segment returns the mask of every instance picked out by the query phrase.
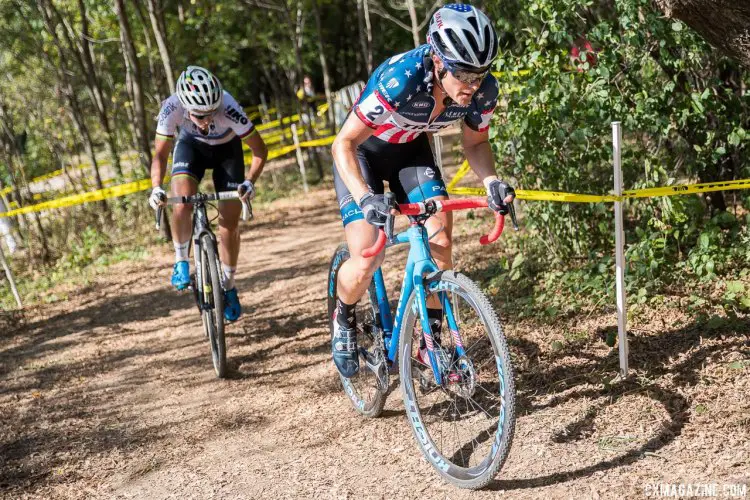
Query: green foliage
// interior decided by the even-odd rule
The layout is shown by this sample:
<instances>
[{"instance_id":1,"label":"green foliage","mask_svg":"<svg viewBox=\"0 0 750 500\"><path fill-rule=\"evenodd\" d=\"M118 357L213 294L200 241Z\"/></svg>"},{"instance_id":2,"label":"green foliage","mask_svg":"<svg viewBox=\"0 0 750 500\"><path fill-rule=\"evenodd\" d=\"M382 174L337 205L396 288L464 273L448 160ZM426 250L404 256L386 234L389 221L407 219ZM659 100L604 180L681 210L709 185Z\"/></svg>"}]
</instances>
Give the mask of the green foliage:
<instances>
[{"instance_id":1,"label":"green foliage","mask_svg":"<svg viewBox=\"0 0 750 500\"><path fill-rule=\"evenodd\" d=\"M694 181L709 182L750 176L747 133L750 122L750 96L741 90L750 80L737 64L720 56L686 25L665 18L649 0L618 0L602 3L568 0L516 0L493 8L499 25L506 30L497 69L503 72L499 85L505 90L492 134L493 147L499 160L499 172L522 188L599 194L610 192L613 185L610 121L621 121L624 130L623 169L626 190ZM711 280L734 273L748 264L746 223L725 211L728 199L719 192L706 197L688 196L632 200L626 204L627 282L632 299L641 304L666 287L678 286L689 280ZM534 202L524 205L527 253L539 259L529 267L543 270L536 275L535 296L530 311L559 314L599 302L603 296L613 301L613 205ZM580 51L578 57L570 56L574 48Z\"/></svg>"}]
</instances>

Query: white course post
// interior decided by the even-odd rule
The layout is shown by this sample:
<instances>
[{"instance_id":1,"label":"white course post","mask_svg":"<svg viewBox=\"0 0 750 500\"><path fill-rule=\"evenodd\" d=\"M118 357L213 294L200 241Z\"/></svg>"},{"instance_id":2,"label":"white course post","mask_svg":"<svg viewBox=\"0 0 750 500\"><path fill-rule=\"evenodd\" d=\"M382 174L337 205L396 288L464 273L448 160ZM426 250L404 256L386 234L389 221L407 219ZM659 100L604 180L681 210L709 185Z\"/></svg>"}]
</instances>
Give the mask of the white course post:
<instances>
[{"instance_id":1,"label":"white course post","mask_svg":"<svg viewBox=\"0 0 750 500\"><path fill-rule=\"evenodd\" d=\"M626 318L626 296L624 279L625 267L624 246L625 240L622 209L623 201L615 201L614 206L615 217L616 273L616 295L618 322L618 340L620 371L621 379L628 376L628 348ZM612 122L613 153L614 165L614 192L617 197L622 195L622 179L621 158L622 134L620 122Z\"/></svg>"},{"instance_id":2,"label":"white course post","mask_svg":"<svg viewBox=\"0 0 750 500\"><path fill-rule=\"evenodd\" d=\"M437 133L433 134L434 156L439 170L444 179L445 178L443 174L442 148L442 137Z\"/></svg>"},{"instance_id":3,"label":"white course post","mask_svg":"<svg viewBox=\"0 0 750 500\"><path fill-rule=\"evenodd\" d=\"M4 270L10 286L12 292L19 308L23 307L21 299L17 289L15 281L12 273L6 261L3 251L1 242L0 244L0 262Z\"/></svg>"},{"instance_id":4,"label":"white course post","mask_svg":"<svg viewBox=\"0 0 750 500\"><path fill-rule=\"evenodd\" d=\"M304 192L307 193L308 191L308 187L306 179L306 170L304 160L301 149L299 145L299 139L297 133L297 129L296 124L293 123L291 126L291 132L295 147L296 147L296 155L302 179Z\"/></svg>"}]
</instances>

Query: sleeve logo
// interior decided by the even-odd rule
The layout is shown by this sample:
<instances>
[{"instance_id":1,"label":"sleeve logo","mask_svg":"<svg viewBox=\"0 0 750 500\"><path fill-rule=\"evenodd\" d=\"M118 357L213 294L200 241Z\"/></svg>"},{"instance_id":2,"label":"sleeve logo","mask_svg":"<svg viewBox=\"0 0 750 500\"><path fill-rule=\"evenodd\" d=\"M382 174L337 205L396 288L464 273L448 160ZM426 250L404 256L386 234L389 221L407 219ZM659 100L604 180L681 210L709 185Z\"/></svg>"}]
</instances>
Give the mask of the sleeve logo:
<instances>
[{"instance_id":1,"label":"sleeve logo","mask_svg":"<svg viewBox=\"0 0 750 500\"><path fill-rule=\"evenodd\" d=\"M399 86L399 82L398 81L396 78L391 78L386 85L387 88L389 89L393 89Z\"/></svg>"},{"instance_id":2,"label":"sleeve logo","mask_svg":"<svg viewBox=\"0 0 750 500\"><path fill-rule=\"evenodd\" d=\"M236 123L239 123L243 125L247 125L248 120L242 113L230 106L227 106L225 110L225 115L230 119Z\"/></svg>"}]
</instances>

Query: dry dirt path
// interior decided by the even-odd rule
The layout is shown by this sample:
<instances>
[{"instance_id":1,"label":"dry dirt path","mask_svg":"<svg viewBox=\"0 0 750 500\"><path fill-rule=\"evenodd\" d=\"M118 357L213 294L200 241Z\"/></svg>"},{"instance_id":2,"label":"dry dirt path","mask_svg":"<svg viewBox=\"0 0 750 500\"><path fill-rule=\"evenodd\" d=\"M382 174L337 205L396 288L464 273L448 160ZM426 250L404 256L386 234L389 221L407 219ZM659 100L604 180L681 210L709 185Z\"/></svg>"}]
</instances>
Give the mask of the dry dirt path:
<instances>
[{"instance_id":1,"label":"dry dirt path","mask_svg":"<svg viewBox=\"0 0 750 500\"><path fill-rule=\"evenodd\" d=\"M747 325L728 323L709 333L678 317L644 321L632 342L633 364L641 370L629 381L611 386L606 381L616 370L616 354L590 335L583 343L565 343L569 322L551 329L505 319L517 368L519 416L513 450L496 483L488 491L464 492L444 484L421 457L405 418L399 392L392 393L382 418L367 421L355 415L342 394L330 359L325 310L325 276L329 258L342 234L331 189L311 193L308 205L324 207L302 212L284 200L256 212L257 220L244 229L238 286L247 313L228 329L229 380L215 379L200 321L188 294L178 295L167 286L173 257L167 248L154 248L148 261L119 263L85 289L71 290L69 300L41 307L20 331L0 335L0 495L9 498L387 498L635 498L644 496L646 484L662 482L747 483L749 476L750 350ZM477 274L499 255L499 248L480 250L475 241L481 227L463 220L457 231L457 265ZM591 332L614 321L612 317L582 319L578 328ZM563 340L563 348L548 349L552 340Z\"/></svg>"}]
</instances>

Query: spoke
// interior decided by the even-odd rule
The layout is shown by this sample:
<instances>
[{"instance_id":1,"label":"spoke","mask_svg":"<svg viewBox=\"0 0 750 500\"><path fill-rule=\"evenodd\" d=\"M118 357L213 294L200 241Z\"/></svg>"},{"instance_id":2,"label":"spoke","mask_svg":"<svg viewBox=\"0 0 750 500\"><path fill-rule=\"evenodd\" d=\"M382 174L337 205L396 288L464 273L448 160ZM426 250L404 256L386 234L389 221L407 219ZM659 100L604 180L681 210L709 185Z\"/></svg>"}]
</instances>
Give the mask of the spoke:
<instances>
[{"instance_id":1,"label":"spoke","mask_svg":"<svg viewBox=\"0 0 750 500\"><path fill-rule=\"evenodd\" d=\"M489 409L492 409L496 407L501 404L502 404L502 400L499 396L498 394L492 393L480 385L476 386L481 389L491 397L492 399L497 401L496 403L489 407Z\"/></svg>"},{"instance_id":2,"label":"spoke","mask_svg":"<svg viewBox=\"0 0 750 500\"><path fill-rule=\"evenodd\" d=\"M454 420L454 426L456 429L456 435L457 437L456 446L461 456L461 466L465 466L466 464L466 459L464 456L462 443L461 434L458 430L458 424L457 426L458 419Z\"/></svg>"},{"instance_id":3,"label":"spoke","mask_svg":"<svg viewBox=\"0 0 750 500\"><path fill-rule=\"evenodd\" d=\"M486 330L485 329L485 334L476 340L473 344L468 347L465 347L465 352L467 357L471 351L477 346L484 347L488 347L492 348L494 354L494 349L491 343L488 338ZM486 341L488 345L483 345Z\"/></svg>"},{"instance_id":4,"label":"spoke","mask_svg":"<svg viewBox=\"0 0 750 500\"><path fill-rule=\"evenodd\" d=\"M471 442L472 444L472 448L471 450L472 452L471 456L472 456L476 453L474 453L477 449L478 448L480 443L479 442L476 438L472 438ZM465 401L466 404L467 414L469 413L469 405L468 401Z\"/></svg>"},{"instance_id":5,"label":"spoke","mask_svg":"<svg viewBox=\"0 0 750 500\"><path fill-rule=\"evenodd\" d=\"M466 400L471 402L471 404L480 410L487 415L488 418L493 420L497 417L494 417L487 412L481 405L472 398L466 398Z\"/></svg>"}]
</instances>

